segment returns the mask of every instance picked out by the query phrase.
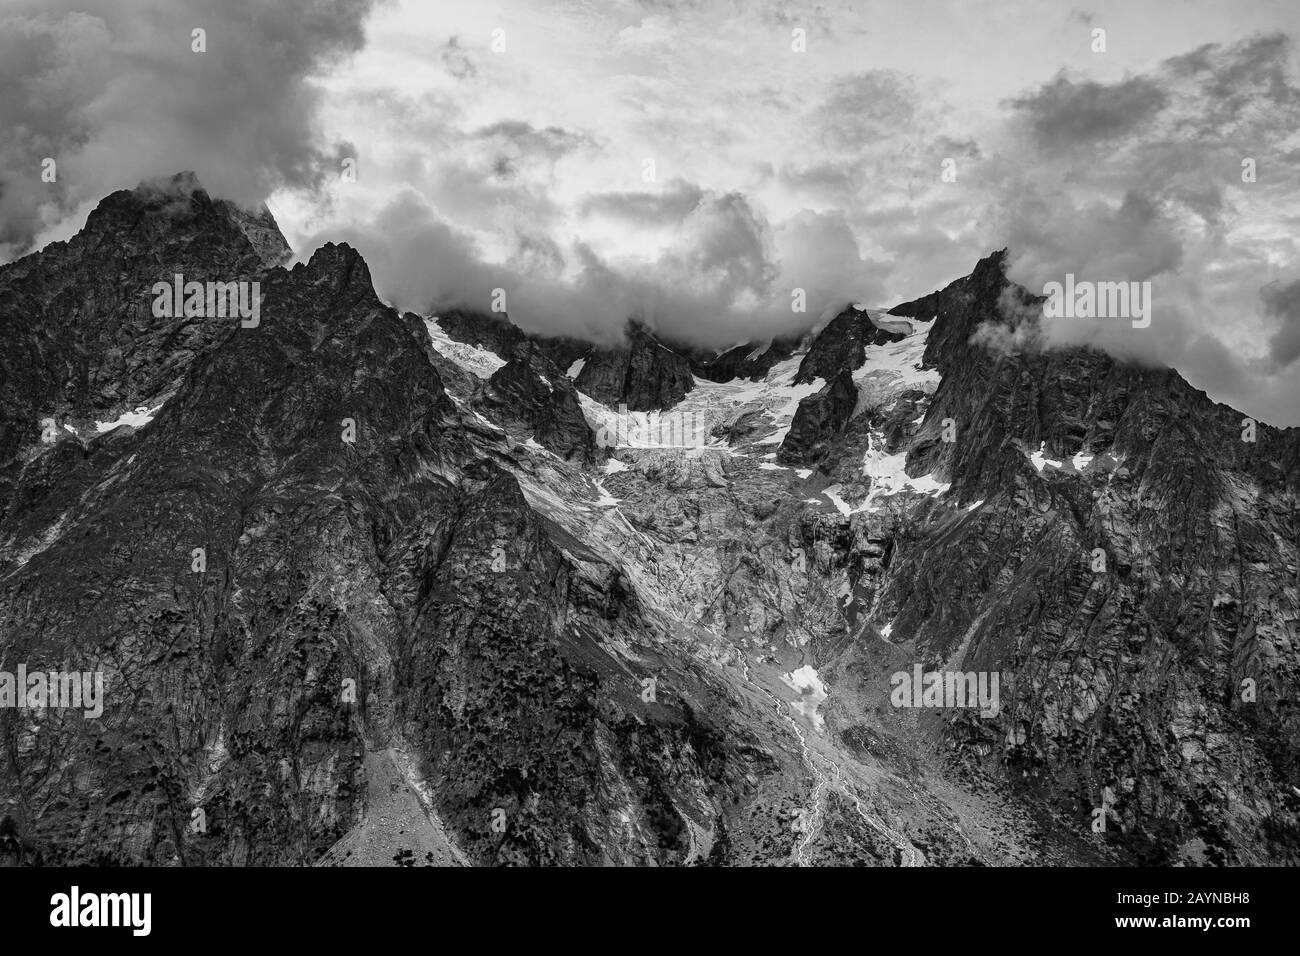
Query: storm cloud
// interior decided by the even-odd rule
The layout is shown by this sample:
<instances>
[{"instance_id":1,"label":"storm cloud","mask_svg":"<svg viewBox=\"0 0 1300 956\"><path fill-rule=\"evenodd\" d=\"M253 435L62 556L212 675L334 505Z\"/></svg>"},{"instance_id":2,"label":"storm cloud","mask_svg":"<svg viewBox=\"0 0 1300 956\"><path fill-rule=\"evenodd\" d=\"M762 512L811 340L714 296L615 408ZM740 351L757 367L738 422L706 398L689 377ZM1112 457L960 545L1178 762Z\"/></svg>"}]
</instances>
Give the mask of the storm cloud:
<instances>
[{"instance_id":1,"label":"storm cloud","mask_svg":"<svg viewBox=\"0 0 1300 956\"><path fill-rule=\"evenodd\" d=\"M338 167L336 148L324 143L315 122L321 94L310 80L365 44L363 28L372 0L289 0L273 4L249 0L227 0L218 6L198 0L108 0L90 7L67 0L9 0L0 11L0 155L0 260L26 251L45 237L61 238L84 219L86 207L113 190L183 170L195 170L208 190L251 206L283 186L311 189ZM55 182L42 182L43 161L54 160ZM196 30L202 30L203 52L196 52Z\"/></svg>"},{"instance_id":2,"label":"storm cloud","mask_svg":"<svg viewBox=\"0 0 1300 956\"><path fill-rule=\"evenodd\" d=\"M667 337L716 348L811 328L845 305L845 295L876 302L882 290L872 278L873 265L860 255L852 233L840 217L804 214L774 230L737 194L703 195L674 232L674 241L650 262L608 260L580 241L563 247L548 238L523 236L501 261L489 261L473 235L450 224L420 193L407 189L369 219L333 227L305 239L304 250L332 240L349 242L367 259L378 293L397 308L431 315L453 306L489 311L500 289L511 320L530 332L581 337L607 345L621 341L627 318L638 319Z\"/></svg>"},{"instance_id":3,"label":"storm cloud","mask_svg":"<svg viewBox=\"0 0 1300 956\"><path fill-rule=\"evenodd\" d=\"M611 342L634 317L673 337L712 347L807 330L852 301L883 309L946 285L994 249L1010 247L1011 277L1034 292L1069 273L1088 281L1151 281L1154 316L1149 330L1118 322L1019 322L1010 338L990 324L981 342L1002 349L1096 346L1128 360L1172 365L1214 397L1276 424L1300 423L1295 286L1300 270L1300 102L1293 31L1282 6L1244 4L1228 12L1209 0L1152 1L1167 16L1162 29L1119 0L1034 16L961 0L929 0L873 11L799 0L608 5L524 2L430 6L413 0L233 0L216 7L193 0L108 0L85 14L69 0L10 0L0 15L0 262L74 232L93 203L112 190L191 168L211 193L248 204L267 200L301 258L325 241L349 241L365 254L381 296L406 309L489 308L494 288L506 290L510 317L526 328ZM1108 28L1110 52L1090 52L1092 28ZM57 161L57 182L40 181L43 158ZM192 30L206 29L206 53L192 52ZM356 179L339 177L341 159L355 160Z\"/></svg>"},{"instance_id":4,"label":"storm cloud","mask_svg":"<svg viewBox=\"0 0 1300 956\"><path fill-rule=\"evenodd\" d=\"M988 164L991 233L1011 249L1010 276L1034 293L1072 273L1081 282L1151 282L1153 322L1143 330L1113 319L1045 320L1038 341L1047 348L1092 345L1124 359L1172 367L1215 397L1278 424L1300 422L1300 386L1283 370L1300 352L1296 286L1286 281L1300 264L1296 240L1275 225L1279 210L1294 209L1298 185L1292 132L1300 125L1300 91L1291 62L1294 48L1287 38L1267 35L1228 45L1207 45L1159 64L1148 73L1108 84L1080 82L1061 76L1012 101L1003 143L1014 147L1014 160ZM1225 98L1241 101L1243 108L1226 115Z\"/></svg>"}]
</instances>

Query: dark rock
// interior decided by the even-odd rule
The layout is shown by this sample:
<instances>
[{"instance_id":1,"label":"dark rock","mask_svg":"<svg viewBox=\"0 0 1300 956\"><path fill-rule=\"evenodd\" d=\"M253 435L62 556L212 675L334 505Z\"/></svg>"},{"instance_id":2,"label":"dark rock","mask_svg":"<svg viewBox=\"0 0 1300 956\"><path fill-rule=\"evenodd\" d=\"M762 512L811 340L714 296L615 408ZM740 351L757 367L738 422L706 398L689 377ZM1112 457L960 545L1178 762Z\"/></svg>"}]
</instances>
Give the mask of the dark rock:
<instances>
[{"instance_id":1,"label":"dark rock","mask_svg":"<svg viewBox=\"0 0 1300 956\"><path fill-rule=\"evenodd\" d=\"M696 374L710 381L727 382L739 378L745 378L755 381L762 380L775 365L793 356L799 344L798 338L778 339L765 343L749 343L735 347L707 360L694 362L692 366Z\"/></svg>"},{"instance_id":2,"label":"dark rock","mask_svg":"<svg viewBox=\"0 0 1300 956\"><path fill-rule=\"evenodd\" d=\"M109 195L92 211L84 228L68 242L59 242L0 268L0 332L6 344L0 352L0 464L11 459L22 446L38 442L41 418L86 421L116 419L121 412L154 402L174 386L189 364L239 328L239 318L156 317L152 314L153 286L181 274L185 281L256 281L265 269L288 259L290 252L268 211L249 213L225 201L213 201L189 173Z\"/></svg>"},{"instance_id":3,"label":"dark rock","mask_svg":"<svg viewBox=\"0 0 1300 956\"><path fill-rule=\"evenodd\" d=\"M640 411L671 408L695 386L688 360L663 345L643 326L631 322L628 331L628 345L620 349L593 349L575 380L576 388L597 400L609 405L626 405L629 410Z\"/></svg>"},{"instance_id":4,"label":"dark rock","mask_svg":"<svg viewBox=\"0 0 1300 956\"><path fill-rule=\"evenodd\" d=\"M864 312L849 306L828 323L814 338L795 376L795 383L809 383L818 378L829 381L843 370L852 371L862 366L866 358L866 348L871 345L879 345L899 341L906 337L905 333L888 331L877 327Z\"/></svg>"},{"instance_id":5,"label":"dark rock","mask_svg":"<svg viewBox=\"0 0 1300 956\"><path fill-rule=\"evenodd\" d=\"M491 351L504 359L508 359L517 347L525 341L526 335L503 314L492 314L460 309L452 309L439 314L435 320L441 329L454 340Z\"/></svg>"},{"instance_id":6,"label":"dark rock","mask_svg":"<svg viewBox=\"0 0 1300 956\"><path fill-rule=\"evenodd\" d=\"M847 424L856 406L858 394L850 372L844 369L834 376L829 383L818 392L800 401L789 430L778 451L777 460L784 464L815 465L826 452L829 445Z\"/></svg>"},{"instance_id":7,"label":"dark rock","mask_svg":"<svg viewBox=\"0 0 1300 956\"><path fill-rule=\"evenodd\" d=\"M508 363L492 375L477 402L494 420L522 425L542 445L565 459L592 463L598 456L593 433L582 411L576 390L568 377L553 364L535 343L526 342L517 347Z\"/></svg>"}]
</instances>

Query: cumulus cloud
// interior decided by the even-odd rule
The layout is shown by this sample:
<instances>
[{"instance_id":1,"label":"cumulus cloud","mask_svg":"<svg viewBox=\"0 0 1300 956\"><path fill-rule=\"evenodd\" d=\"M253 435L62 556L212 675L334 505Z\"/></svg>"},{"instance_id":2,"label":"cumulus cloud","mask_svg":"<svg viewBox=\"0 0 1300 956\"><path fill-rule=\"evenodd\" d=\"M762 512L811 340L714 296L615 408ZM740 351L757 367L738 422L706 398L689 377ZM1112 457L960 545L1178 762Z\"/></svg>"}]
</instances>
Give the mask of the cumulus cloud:
<instances>
[{"instance_id":1,"label":"cumulus cloud","mask_svg":"<svg viewBox=\"0 0 1300 956\"><path fill-rule=\"evenodd\" d=\"M366 257L379 294L398 308L427 313L466 306L487 312L498 289L504 290L506 309L512 321L529 331L586 338L609 345L621 339L627 319L638 319L668 338L716 348L808 329L853 299L878 300L880 265L864 259L841 216L806 213L773 228L738 194L710 194L684 187L701 195L697 205L681 218L672 241L654 260L608 260L580 240L563 246L548 237L525 236L502 258L493 260L472 233L451 225L428 199L413 189L404 191L367 220L348 216L304 240L303 255L328 240L348 241Z\"/></svg>"},{"instance_id":2,"label":"cumulus cloud","mask_svg":"<svg viewBox=\"0 0 1300 956\"><path fill-rule=\"evenodd\" d=\"M230 0L216 7L201 0L109 0L89 7L71 0L8 0L0 15L0 130L0 260L28 251L39 237L70 230L64 220L80 221L85 208L113 190L186 169L195 170L209 191L250 205L261 201L279 186L311 188L339 165L331 147L322 145L314 121L320 96L310 79L364 44L363 24L372 0L291 0L273 4L249 0ZM42 182L42 160L55 160L56 182ZM205 29L206 52L193 52L192 30Z\"/></svg>"},{"instance_id":3,"label":"cumulus cloud","mask_svg":"<svg viewBox=\"0 0 1300 956\"><path fill-rule=\"evenodd\" d=\"M999 298L996 316L979 324L971 337L971 343L1005 357L1025 352L1032 352L1043 348L1041 318L1041 305L1035 296L1023 296L1015 286L1008 286Z\"/></svg>"},{"instance_id":4,"label":"cumulus cloud","mask_svg":"<svg viewBox=\"0 0 1300 956\"><path fill-rule=\"evenodd\" d=\"M991 237L1011 247L1010 277L1035 293L1073 273L1077 282L1150 281L1153 323L1139 330L1123 319L1043 319L1040 342L1049 348L1090 344L1124 359L1176 367L1194 384L1267 420L1294 424L1300 404L1300 388L1281 371L1300 351L1295 292L1278 273L1300 265L1300 250L1291 235L1261 226L1295 205L1300 181L1289 158L1296 150L1289 138L1300 123L1300 90L1290 64L1292 47L1284 37L1264 36L1229 45L1207 45L1159 64L1148 73L1107 84L1061 76L1011 101L1001 146L980 168L989 186ZM1246 159L1257 172L1254 182L1243 174ZM1240 108L1225 112L1224 97L1237 101Z\"/></svg>"}]
</instances>

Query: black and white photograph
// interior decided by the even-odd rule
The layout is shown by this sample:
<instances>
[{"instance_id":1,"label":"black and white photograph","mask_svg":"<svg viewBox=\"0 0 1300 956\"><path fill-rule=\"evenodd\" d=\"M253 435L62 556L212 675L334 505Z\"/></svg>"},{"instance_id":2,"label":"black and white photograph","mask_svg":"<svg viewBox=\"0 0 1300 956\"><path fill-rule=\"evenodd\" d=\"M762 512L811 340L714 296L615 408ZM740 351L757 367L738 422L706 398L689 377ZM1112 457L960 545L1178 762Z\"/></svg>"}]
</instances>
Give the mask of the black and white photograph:
<instances>
[{"instance_id":1,"label":"black and white photograph","mask_svg":"<svg viewBox=\"0 0 1300 956\"><path fill-rule=\"evenodd\" d=\"M937 907L1007 898L1068 937L1240 940L1286 914L1263 894L1300 854L1300 4L1279 0L0 0L0 897L31 931L130 941L206 921L217 891L326 930L332 907L368 894L418 912L445 892L665 894L747 908L796 932L825 928L792 894L849 893L845 914L926 921ZM731 869L730 877L605 878L573 884L563 870ZM553 871L492 884L461 870L503 867Z\"/></svg>"}]
</instances>

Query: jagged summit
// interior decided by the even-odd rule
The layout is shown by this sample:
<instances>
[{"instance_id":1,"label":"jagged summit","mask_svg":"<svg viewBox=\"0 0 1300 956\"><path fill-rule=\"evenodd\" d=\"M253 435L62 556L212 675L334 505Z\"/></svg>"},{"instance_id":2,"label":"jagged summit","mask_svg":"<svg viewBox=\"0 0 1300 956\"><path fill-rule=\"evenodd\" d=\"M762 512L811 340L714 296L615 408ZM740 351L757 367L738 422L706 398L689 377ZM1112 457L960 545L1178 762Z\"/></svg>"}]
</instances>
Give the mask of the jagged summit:
<instances>
[{"instance_id":1,"label":"jagged summit","mask_svg":"<svg viewBox=\"0 0 1300 956\"><path fill-rule=\"evenodd\" d=\"M629 319L625 326L626 345L606 347L566 337L553 337L526 333L509 321L508 316L498 316L456 308L439 315L436 320L442 330L457 341L492 351L503 359L508 359L523 342L531 342L562 369L574 368L575 387L598 401L639 411L672 408L694 385L688 358L662 343L644 323Z\"/></svg>"},{"instance_id":2,"label":"jagged summit","mask_svg":"<svg viewBox=\"0 0 1300 956\"><path fill-rule=\"evenodd\" d=\"M264 204L251 211L228 200L212 198L191 170L172 175L143 181L134 189L117 191L104 199L89 216L83 233L109 241L121 241L126 230L143 228L150 234L164 230L185 232L211 229L213 219L223 219L240 232L251 245L263 266L268 268L286 263L293 255L273 216Z\"/></svg>"}]
</instances>

